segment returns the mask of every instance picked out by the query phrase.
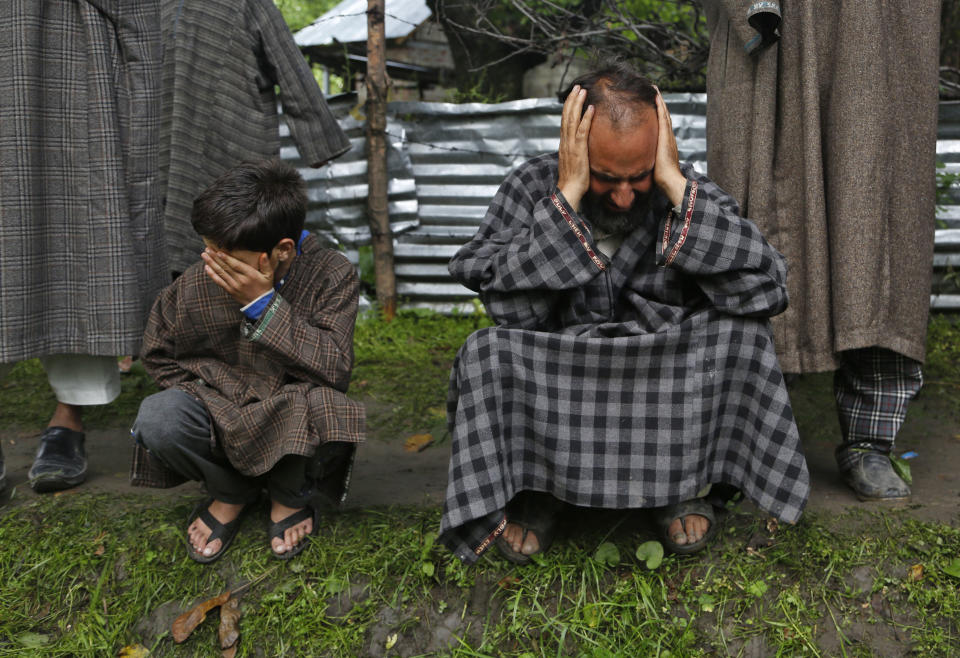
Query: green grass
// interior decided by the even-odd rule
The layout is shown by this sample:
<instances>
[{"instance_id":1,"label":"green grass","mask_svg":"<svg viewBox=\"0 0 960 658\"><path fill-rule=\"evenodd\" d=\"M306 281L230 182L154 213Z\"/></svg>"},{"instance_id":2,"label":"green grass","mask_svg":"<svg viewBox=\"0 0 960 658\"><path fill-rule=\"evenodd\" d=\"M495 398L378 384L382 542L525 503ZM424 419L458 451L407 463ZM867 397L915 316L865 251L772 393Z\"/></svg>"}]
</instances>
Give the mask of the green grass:
<instances>
[{"instance_id":1,"label":"green grass","mask_svg":"<svg viewBox=\"0 0 960 658\"><path fill-rule=\"evenodd\" d=\"M182 534L193 502L145 494L120 499L82 491L12 504L0 509L0 655L113 656L125 646L142 645L157 655L216 656L216 611L180 646L167 634L171 620L197 601L249 584L241 598L240 655L425 655L605 658L609 656L807 655L840 656L900 655L951 656L960 652L960 565L960 529L916 520L908 512L852 512L835 519L809 514L795 527L766 528L764 520L745 512L733 512L715 544L697 558L668 557L651 571L634 556L638 545L653 536L642 515L579 514L540 564L517 568L492 554L467 569L435 542L440 509L396 508L345 512L325 519L320 539L291 564L271 558L264 531L265 507L248 519L227 556L209 567L187 559ZM489 322L481 315L452 318L407 311L388 324L373 315L362 318L356 330L356 364L351 393L368 404L372 434L397 441L411 431L441 431L449 370L458 347L469 333ZM21 363L0 386L1 427L43 427L54 407L39 362ZM925 372L930 394L944 400L960 400L960 319L939 314L931 319ZM829 374L802 377L790 390L804 440L837 439ZM87 425L106 428L130 423L143 396L155 389L143 371L136 372L125 379L119 401L87 413ZM606 541L616 547L617 559L597 550Z\"/></svg>"},{"instance_id":2,"label":"green grass","mask_svg":"<svg viewBox=\"0 0 960 658\"><path fill-rule=\"evenodd\" d=\"M368 403L368 425L376 432L395 437L422 431L430 431L441 434L445 431L447 383L456 353L469 334L492 323L483 313L449 316L417 311L400 311L392 321L384 322L377 314L369 314L361 318L357 325L354 338L355 362L350 393Z\"/></svg>"},{"instance_id":3,"label":"green grass","mask_svg":"<svg viewBox=\"0 0 960 658\"><path fill-rule=\"evenodd\" d=\"M926 656L948 656L960 650L960 579L944 572L960 553L959 529L915 521L902 514L850 513L841 520L850 532L832 530L810 515L795 527L768 528L754 515L733 512L715 544L698 558L668 557L652 571L632 557L637 545L650 535L642 517L626 515L608 537L597 531L597 523L609 525L612 517L580 519L539 564L518 568L492 555L467 569L434 542L439 510L398 508L341 513L324 522L322 537L292 563L271 559L262 522L249 517L226 557L209 567L188 560L181 535L191 501L157 503L147 495L121 499L78 492L9 509L0 522L0 655L114 655L125 646L141 645L162 656L217 656L215 611L182 646L174 644L167 631L173 618L197 602L252 582L241 595L240 655L368 655L545 656L704 656L764 647L767 655L885 655L892 645ZM612 565L593 559L600 541L613 542L621 556Z\"/></svg>"},{"instance_id":4,"label":"green grass","mask_svg":"<svg viewBox=\"0 0 960 658\"><path fill-rule=\"evenodd\" d=\"M928 384L937 385L957 386L960 382L960 314L933 314L928 325L927 346L927 359L924 370L924 375Z\"/></svg>"}]
</instances>

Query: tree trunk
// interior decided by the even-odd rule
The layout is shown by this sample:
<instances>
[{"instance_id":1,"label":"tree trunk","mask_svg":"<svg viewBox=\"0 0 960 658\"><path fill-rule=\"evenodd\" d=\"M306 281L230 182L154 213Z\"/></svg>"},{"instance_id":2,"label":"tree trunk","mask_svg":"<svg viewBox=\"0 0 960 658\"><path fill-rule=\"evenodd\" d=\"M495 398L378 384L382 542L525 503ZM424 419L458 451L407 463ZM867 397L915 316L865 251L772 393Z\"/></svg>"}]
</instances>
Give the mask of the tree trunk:
<instances>
[{"instance_id":1,"label":"tree trunk","mask_svg":"<svg viewBox=\"0 0 960 658\"><path fill-rule=\"evenodd\" d=\"M366 106L368 173L368 219L372 240L377 300L386 320L394 318L397 303L392 236L389 222L387 192L386 119L387 80L386 73L384 12L386 0L368 0L368 11L367 68L366 79L367 99Z\"/></svg>"}]
</instances>

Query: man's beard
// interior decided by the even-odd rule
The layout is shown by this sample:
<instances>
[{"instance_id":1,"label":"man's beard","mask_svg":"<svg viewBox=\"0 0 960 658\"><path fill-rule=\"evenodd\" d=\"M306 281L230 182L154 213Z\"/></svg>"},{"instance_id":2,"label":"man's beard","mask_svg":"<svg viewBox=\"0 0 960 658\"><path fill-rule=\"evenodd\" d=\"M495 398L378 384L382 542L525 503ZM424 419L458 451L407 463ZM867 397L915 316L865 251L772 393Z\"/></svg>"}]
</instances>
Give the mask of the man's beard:
<instances>
[{"instance_id":1,"label":"man's beard","mask_svg":"<svg viewBox=\"0 0 960 658\"><path fill-rule=\"evenodd\" d=\"M589 222L595 234L605 237L624 237L643 223L649 211L652 194L648 192L644 194L635 193L634 202L627 211L610 211L604 204L602 199L588 193L583 199L583 214Z\"/></svg>"}]
</instances>

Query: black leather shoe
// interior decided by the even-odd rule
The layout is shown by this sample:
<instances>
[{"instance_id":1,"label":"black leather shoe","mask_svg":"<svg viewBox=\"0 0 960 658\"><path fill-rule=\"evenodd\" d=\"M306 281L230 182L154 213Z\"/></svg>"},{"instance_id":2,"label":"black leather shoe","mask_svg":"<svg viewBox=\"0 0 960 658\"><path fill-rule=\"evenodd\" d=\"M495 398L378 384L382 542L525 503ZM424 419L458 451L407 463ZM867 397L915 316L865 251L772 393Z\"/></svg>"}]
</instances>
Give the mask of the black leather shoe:
<instances>
[{"instance_id":1,"label":"black leather shoe","mask_svg":"<svg viewBox=\"0 0 960 658\"><path fill-rule=\"evenodd\" d=\"M842 473L846 483L850 486L861 501L880 500L903 500L909 498L911 494L911 489L907 484L894 470L888 455L879 452L869 451L857 451L844 460L852 462L851 466Z\"/></svg>"},{"instance_id":2,"label":"black leather shoe","mask_svg":"<svg viewBox=\"0 0 960 658\"><path fill-rule=\"evenodd\" d=\"M50 492L69 488L77 485L86 480L87 462L84 447L85 436L83 432L78 432L62 427L48 427L40 437L41 443L32 466L28 474L30 486L38 493Z\"/></svg>"}]
</instances>

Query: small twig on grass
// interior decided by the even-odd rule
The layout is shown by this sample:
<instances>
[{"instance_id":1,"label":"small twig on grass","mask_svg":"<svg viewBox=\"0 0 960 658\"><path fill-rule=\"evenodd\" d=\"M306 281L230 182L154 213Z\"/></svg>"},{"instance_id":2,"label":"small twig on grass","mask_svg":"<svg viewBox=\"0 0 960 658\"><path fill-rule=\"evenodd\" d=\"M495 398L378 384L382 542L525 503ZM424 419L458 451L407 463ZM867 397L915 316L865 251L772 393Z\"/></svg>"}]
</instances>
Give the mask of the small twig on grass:
<instances>
[{"instance_id":1,"label":"small twig on grass","mask_svg":"<svg viewBox=\"0 0 960 658\"><path fill-rule=\"evenodd\" d=\"M259 583L278 569L282 565L277 564L267 570L252 580L236 588L231 591L231 596L238 596L254 585Z\"/></svg>"}]
</instances>

